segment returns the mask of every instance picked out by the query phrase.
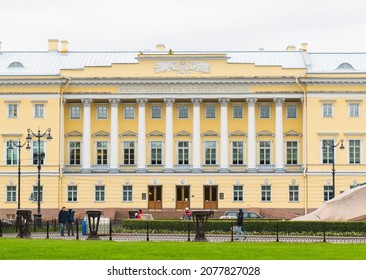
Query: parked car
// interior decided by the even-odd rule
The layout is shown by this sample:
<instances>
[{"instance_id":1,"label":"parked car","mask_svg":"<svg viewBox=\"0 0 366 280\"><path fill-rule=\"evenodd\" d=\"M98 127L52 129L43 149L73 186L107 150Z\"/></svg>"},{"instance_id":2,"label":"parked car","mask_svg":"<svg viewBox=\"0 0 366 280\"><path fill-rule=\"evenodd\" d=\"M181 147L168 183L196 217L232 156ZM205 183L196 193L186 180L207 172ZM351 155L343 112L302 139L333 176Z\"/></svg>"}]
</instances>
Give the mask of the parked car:
<instances>
[{"instance_id":1,"label":"parked car","mask_svg":"<svg viewBox=\"0 0 366 280\"><path fill-rule=\"evenodd\" d=\"M254 212L248 211L244 211L244 219L258 219L263 218L262 216ZM226 211L223 216L220 217L220 219L236 219L237 217L238 212L236 211Z\"/></svg>"}]
</instances>

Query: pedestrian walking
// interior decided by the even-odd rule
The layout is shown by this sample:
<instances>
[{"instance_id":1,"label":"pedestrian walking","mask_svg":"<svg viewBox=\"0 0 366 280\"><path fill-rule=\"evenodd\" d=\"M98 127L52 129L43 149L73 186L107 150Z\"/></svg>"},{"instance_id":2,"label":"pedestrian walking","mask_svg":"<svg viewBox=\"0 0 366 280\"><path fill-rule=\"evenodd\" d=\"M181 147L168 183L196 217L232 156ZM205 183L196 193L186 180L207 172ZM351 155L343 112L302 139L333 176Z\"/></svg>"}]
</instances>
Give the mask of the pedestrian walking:
<instances>
[{"instance_id":1,"label":"pedestrian walking","mask_svg":"<svg viewBox=\"0 0 366 280\"><path fill-rule=\"evenodd\" d=\"M239 211L237 215L236 225L237 231L237 236L236 240L239 240L240 237L242 237L244 241L246 239L246 235L244 234L243 229L244 213L242 209L239 209Z\"/></svg>"},{"instance_id":2,"label":"pedestrian walking","mask_svg":"<svg viewBox=\"0 0 366 280\"><path fill-rule=\"evenodd\" d=\"M74 236L74 217L75 211L74 211L71 209L68 210L67 221L67 226L68 236L70 236L70 231L71 233L71 235Z\"/></svg>"},{"instance_id":3,"label":"pedestrian walking","mask_svg":"<svg viewBox=\"0 0 366 280\"><path fill-rule=\"evenodd\" d=\"M61 207L63 208L59 211L58 220L58 221L60 225L60 232L61 236L64 236L65 224L67 221L67 212L66 207Z\"/></svg>"}]
</instances>

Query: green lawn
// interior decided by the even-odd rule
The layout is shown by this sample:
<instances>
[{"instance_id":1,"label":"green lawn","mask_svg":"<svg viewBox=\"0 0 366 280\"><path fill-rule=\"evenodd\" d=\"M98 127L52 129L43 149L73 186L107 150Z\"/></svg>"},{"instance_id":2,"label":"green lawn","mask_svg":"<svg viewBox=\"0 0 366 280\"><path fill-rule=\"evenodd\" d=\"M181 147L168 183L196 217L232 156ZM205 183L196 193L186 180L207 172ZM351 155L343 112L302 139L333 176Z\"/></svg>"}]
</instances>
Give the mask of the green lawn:
<instances>
[{"instance_id":1,"label":"green lawn","mask_svg":"<svg viewBox=\"0 0 366 280\"><path fill-rule=\"evenodd\" d=\"M260 243L238 242L217 243L175 242L128 242L94 241L62 240L12 239L0 238L0 259L3 260L230 260L242 260L246 259L251 260L366 260L366 244L342 244L320 243Z\"/></svg>"}]
</instances>

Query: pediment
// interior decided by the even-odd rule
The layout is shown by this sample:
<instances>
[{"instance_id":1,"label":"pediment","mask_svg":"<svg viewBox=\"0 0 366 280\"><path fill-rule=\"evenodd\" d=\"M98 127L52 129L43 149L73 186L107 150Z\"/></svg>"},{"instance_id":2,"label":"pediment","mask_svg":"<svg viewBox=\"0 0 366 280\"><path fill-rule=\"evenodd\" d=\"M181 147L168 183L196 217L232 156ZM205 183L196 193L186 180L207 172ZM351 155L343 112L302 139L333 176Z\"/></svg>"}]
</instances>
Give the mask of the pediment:
<instances>
[{"instance_id":1,"label":"pediment","mask_svg":"<svg viewBox=\"0 0 366 280\"><path fill-rule=\"evenodd\" d=\"M155 131L150 132L152 133L147 134L148 137L157 136L165 136L165 134L159 131L155 130Z\"/></svg>"},{"instance_id":2,"label":"pediment","mask_svg":"<svg viewBox=\"0 0 366 280\"><path fill-rule=\"evenodd\" d=\"M284 136L300 136L301 138L302 134L293 130L289 130L291 131L286 131L288 132L284 133Z\"/></svg>"},{"instance_id":3,"label":"pediment","mask_svg":"<svg viewBox=\"0 0 366 280\"><path fill-rule=\"evenodd\" d=\"M228 136L242 136L246 137L247 135L248 134L244 132L239 130L237 130L228 134L230 135Z\"/></svg>"},{"instance_id":4,"label":"pediment","mask_svg":"<svg viewBox=\"0 0 366 280\"><path fill-rule=\"evenodd\" d=\"M109 137L110 135L111 134L102 130L99 131L91 135L94 137Z\"/></svg>"},{"instance_id":5,"label":"pediment","mask_svg":"<svg viewBox=\"0 0 366 280\"><path fill-rule=\"evenodd\" d=\"M70 132L66 134L65 133L65 137L82 137L83 134L80 132L76 130Z\"/></svg>"},{"instance_id":6,"label":"pediment","mask_svg":"<svg viewBox=\"0 0 366 280\"><path fill-rule=\"evenodd\" d=\"M260 136L269 136L274 137L275 135L275 134L267 130L263 130L257 133L257 137Z\"/></svg>"},{"instance_id":7,"label":"pediment","mask_svg":"<svg viewBox=\"0 0 366 280\"><path fill-rule=\"evenodd\" d=\"M176 137L183 136L187 136L191 137L192 135L192 134L184 130L181 131L173 135Z\"/></svg>"},{"instance_id":8,"label":"pediment","mask_svg":"<svg viewBox=\"0 0 366 280\"><path fill-rule=\"evenodd\" d=\"M136 137L138 134L130 130L126 131L120 134L119 136L122 137Z\"/></svg>"},{"instance_id":9,"label":"pediment","mask_svg":"<svg viewBox=\"0 0 366 280\"><path fill-rule=\"evenodd\" d=\"M207 136L220 136L220 134L214 131L210 130L208 131L207 131L201 134L202 137Z\"/></svg>"}]
</instances>

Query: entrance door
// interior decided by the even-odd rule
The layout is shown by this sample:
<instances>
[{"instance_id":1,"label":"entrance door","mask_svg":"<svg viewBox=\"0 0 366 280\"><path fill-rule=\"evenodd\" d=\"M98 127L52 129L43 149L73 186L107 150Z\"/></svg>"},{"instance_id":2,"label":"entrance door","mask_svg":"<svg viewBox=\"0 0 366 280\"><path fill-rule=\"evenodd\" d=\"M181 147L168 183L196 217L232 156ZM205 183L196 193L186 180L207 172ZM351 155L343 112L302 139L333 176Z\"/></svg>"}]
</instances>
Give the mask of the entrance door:
<instances>
[{"instance_id":1,"label":"entrance door","mask_svg":"<svg viewBox=\"0 0 366 280\"><path fill-rule=\"evenodd\" d=\"M160 185L155 185L153 186L148 186L149 191L148 196L149 200L148 201L148 208L151 209L162 209L162 186Z\"/></svg>"},{"instance_id":2,"label":"entrance door","mask_svg":"<svg viewBox=\"0 0 366 280\"><path fill-rule=\"evenodd\" d=\"M177 185L176 188L176 209L185 209L186 207L190 208L190 186L186 185Z\"/></svg>"},{"instance_id":3,"label":"entrance door","mask_svg":"<svg viewBox=\"0 0 366 280\"><path fill-rule=\"evenodd\" d=\"M204 188L204 209L218 209L218 186L216 185L205 185Z\"/></svg>"}]
</instances>

